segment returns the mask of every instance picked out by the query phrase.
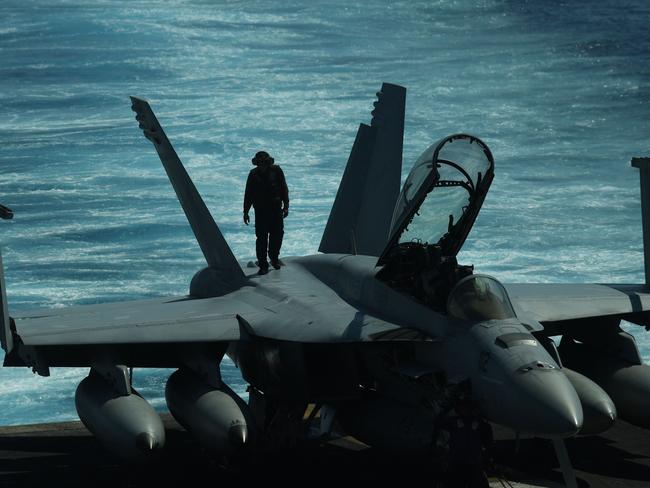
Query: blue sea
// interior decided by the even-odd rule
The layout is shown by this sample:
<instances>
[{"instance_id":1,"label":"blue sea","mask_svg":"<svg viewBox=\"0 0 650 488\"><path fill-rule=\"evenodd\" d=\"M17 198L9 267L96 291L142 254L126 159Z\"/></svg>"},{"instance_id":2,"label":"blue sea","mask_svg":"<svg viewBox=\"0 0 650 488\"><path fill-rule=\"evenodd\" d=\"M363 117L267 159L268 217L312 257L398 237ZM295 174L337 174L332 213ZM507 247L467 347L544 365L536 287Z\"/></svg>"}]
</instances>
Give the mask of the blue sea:
<instances>
[{"instance_id":1,"label":"blue sea","mask_svg":"<svg viewBox=\"0 0 650 488\"><path fill-rule=\"evenodd\" d=\"M640 282L644 280L638 174L629 164L632 156L650 156L650 6L643 0L598 1L418 0L386 1L130 1L3 0L0 4L0 202L16 211L14 220L0 222L0 234L10 311L185 294L195 271L204 266L203 258L151 144L141 135L130 109L129 94L148 99L238 258L253 259L254 235L241 221L243 186L255 151L270 151L287 175L292 204L283 249L284 256L315 253L359 123L369 121L375 94L384 80L408 87L403 175L428 144L451 133L468 132L485 140L496 159L496 179L459 259L506 282ZM50 378L40 378L26 369L0 369L0 425L75 419L74 390L88 370L55 368ZM164 385L170 370L135 370L134 384L157 409L164 409ZM224 378L241 394L246 387L232 363L224 364ZM650 335L631 325L645 360L650 363Z\"/></svg>"}]
</instances>

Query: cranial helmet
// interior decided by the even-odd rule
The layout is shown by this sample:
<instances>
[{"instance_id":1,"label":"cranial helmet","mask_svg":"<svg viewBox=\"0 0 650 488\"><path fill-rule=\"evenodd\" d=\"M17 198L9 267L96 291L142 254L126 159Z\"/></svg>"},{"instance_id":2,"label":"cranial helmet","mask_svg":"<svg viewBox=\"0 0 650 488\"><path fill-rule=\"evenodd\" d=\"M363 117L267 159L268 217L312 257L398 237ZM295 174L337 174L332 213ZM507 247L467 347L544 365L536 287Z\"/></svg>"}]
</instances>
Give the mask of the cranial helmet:
<instances>
[{"instance_id":1,"label":"cranial helmet","mask_svg":"<svg viewBox=\"0 0 650 488\"><path fill-rule=\"evenodd\" d=\"M260 151L256 153L254 158L252 158L252 164L257 165L261 163L268 162L269 164L273 164L274 162L274 158L273 158L265 151Z\"/></svg>"}]
</instances>

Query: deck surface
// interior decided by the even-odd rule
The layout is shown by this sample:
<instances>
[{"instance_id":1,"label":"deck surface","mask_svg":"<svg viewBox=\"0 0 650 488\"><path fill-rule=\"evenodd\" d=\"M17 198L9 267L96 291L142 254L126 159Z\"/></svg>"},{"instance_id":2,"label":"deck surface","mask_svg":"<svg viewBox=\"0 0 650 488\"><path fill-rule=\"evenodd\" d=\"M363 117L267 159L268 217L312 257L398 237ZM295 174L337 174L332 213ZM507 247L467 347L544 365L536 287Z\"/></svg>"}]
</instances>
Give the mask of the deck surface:
<instances>
[{"instance_id":1,"label":"deck surface","mask_svg":"<svg viewBox=\"0 0 650 488\"><path fill-rule=\"evenodd\" d=\"M225 483L282 480L284 485L311 482L339 483L343 480L368 483L383 482L426 481L428 486L436 487L434 465L427 456L406 457L365 449L345 439L335 443L255 456L228 468L206 454L169 415L162 415L167 431L167 445L160 457L146 466L129 466L110 456L80 422L72 422L4 427L0 428L0 488L36 486L41 487L69 486L132 487L198 485L200 478L214 481L209 485ZM611 430L601 436L571 439L566 444L581 487L650 487L650 432L620 421ZM497 478L509 479L516 488L527 486L560 486L562 480L550 442L537 439L522 439L516 452L516 442L509 433L497 429L495 449L496 469L492 474L491 486L505 486Z\"/></svg>"}]
</instances>

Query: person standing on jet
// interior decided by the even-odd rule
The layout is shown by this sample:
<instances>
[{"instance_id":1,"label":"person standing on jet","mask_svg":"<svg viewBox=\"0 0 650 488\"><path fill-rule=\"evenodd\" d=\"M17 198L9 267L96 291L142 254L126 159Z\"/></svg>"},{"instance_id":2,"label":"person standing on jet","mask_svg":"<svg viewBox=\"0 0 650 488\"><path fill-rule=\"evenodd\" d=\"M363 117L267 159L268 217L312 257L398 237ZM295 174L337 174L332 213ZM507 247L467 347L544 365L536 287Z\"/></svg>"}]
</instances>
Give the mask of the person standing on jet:
<instances>
[{"instance_id":1,"label":"person standing on jet","mask_svg":"<svg viewBox=\"0 0 650 488\"><path fill-rule=\"evenodd\" d=\"M276 269L280 269L279 255L284 232L283 223L283 218L287 217L289 210L289 202L288 189L283 171L279 166L274 164L274 159L266 151L258 151L251 162L258 167L251 170L248 176L244 198L243 217L245 225L250 223L249 211L252 205L255 211L256 252L259 268L259 274L267 274L269 265L267 259L267 253L272 266Z\"/></svg>"}]
</instances>

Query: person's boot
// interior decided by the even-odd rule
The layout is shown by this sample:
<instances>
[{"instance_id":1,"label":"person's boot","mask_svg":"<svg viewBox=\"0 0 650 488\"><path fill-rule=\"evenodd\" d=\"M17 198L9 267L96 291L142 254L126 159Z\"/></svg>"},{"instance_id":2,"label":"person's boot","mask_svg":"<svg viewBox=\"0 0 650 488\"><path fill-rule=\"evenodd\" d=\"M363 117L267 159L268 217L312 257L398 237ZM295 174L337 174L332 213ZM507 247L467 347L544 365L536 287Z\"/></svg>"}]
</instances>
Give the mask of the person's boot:
<instances>
[{"instance_id":1,"label":"person's boot","mask_svg":"<svg viewBox=\"0 0 650 488\"><path fill-rule=\"evenodd\" d=\"M268 268L269 270L268 263L259 263L259 268L258 275L264 275L268 273Z\"/></svg>"},{"instance_id":2,"label":"person's boot","mask_svg":"<svg viewBox=\"0 0 650 488\"><path fill-rule=\"evenodd\" d=\"M272 259L271 261L271 265L272 265L274 269L279 270L281 267L281 261L280 263L279 259Z\"/></svg>"}]
</instances>

